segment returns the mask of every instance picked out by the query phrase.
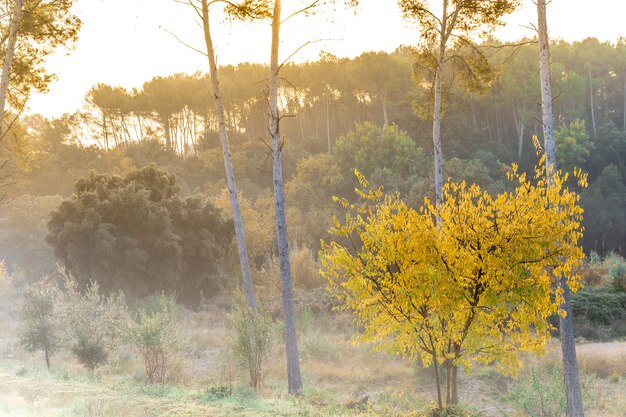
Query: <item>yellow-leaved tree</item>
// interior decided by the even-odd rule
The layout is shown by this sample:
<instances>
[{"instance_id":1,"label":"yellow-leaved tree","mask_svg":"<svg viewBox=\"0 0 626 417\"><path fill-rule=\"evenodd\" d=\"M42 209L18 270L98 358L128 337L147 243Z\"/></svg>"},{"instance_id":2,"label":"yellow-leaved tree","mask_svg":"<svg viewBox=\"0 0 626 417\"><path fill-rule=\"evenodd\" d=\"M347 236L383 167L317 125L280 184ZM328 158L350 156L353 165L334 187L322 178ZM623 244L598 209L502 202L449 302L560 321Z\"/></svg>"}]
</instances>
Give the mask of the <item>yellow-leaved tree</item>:
<instances>
[{"instance_id":1,"label":"yellow-leaved tree","mask_svg":"<svg viewBox=\"0 0 626 417\"><path fill-rule=\"evenodd\" d=\"M520 366L519 352L542 352L551 328L547 318L558 311L562 301L561 289L555 286L554 276L565 276L572 291L579 290L580 280L574 269L584 255L578 243L582 235L582 211L578 194L566 187L567 174L556 173L549 184L545 179L544 158L541 157L533 175L528 176L513 165L507 177L514 182L514 190L492 197L478 186L448 181L444 187L442 204L438 206L426 199L419 212L409 207L398 196L384 196L381 189L371 190L363 177L357 172L363 190L357 190L364 202L356 206L343 199L336 199L349 210L344 223L335 220L334 234L340 240L351 243L347 247L337 242L322 243L322 273L329 281L334 294L343 301L343 309L353 312L362 330L357 340L412 358L420 357L425 367L433 366L436 379L438 407L457 403L457 368L470 368L473 362L494 363L501 372L513 373ZM586 183L586 175L577 170L573 174L582 186ZM445 369L445 382L439 377L441 368ZM445 384L445 403L441 391Z\"/></svg>"}]
</instances>

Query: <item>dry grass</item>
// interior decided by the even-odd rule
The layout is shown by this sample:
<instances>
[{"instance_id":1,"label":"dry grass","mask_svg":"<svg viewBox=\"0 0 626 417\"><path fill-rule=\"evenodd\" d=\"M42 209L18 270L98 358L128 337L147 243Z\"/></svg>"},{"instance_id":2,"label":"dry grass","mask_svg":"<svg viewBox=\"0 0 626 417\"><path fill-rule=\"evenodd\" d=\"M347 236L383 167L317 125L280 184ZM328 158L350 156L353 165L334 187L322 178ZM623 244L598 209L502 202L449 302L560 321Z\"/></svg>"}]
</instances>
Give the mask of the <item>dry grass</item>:
<instances>
[{"instance_id":1,"label":"dry grass","mask_svg":"<svg viewBox=\"0 0 626 417\"><path fill-rule=\"evenodd\" d=\"M626 378L626 342L614 342L610 343L593 343L582 345L577 348L577 355L579 367L581 371L587 374L594 374L600 378L616 381L622 378Z\"/></svg>"},{"instance_id":2,"label":"dry grass","mask_svg":"<svg viewBox=\"0 0 626 417\"><path fill-rule=\"evenodd\" d=\"M224 366L227 356L224 347L227 330L223 311L212 310L196 313L185 313L182 330L189 342L182 358L181 378L175 386L146 387L139 379L142 367L138 356L130 350L122 353L116 364L99 370L94 377L86 371L66 352L53 357L53 373L45 371L42 358L24 353L13 338L0 339L0 416L20 417L92 416L96 417L175 416L251 416L302 415L317 416L402 415L422 407L434 398L431 370L416 370L416 364L382 353L371 353L367 347L352 345L345 320L325 317L306 324L300 336L300 346L305 392L304 398L292 399L286 395L286 370L284 350L281 340L277 340L274 356L267 365L266 380L260 397L256 397L245 388L247 377L245 370L236 370L232 376L236 397L215 402L205 403L202 394L208 385L229 383L231 377ZM592 386L594 402L587 415L593 417L626 417L626 342L581 345L578 350L581 373L598 375ZM519 415L507 402L506 386L511 381L497 375L489 367L479 368L474 372L460 377L461 401L483 410L485 417L500 417L499 408L512 416ZM560 363L560 345L553 340L545 356L526 359L539 369ZM348 410L344 405L367 394L373 409L369 411ZM15 325L4 323L8 328L8 335L15 335Z\"/></svg>"}]
</instances>

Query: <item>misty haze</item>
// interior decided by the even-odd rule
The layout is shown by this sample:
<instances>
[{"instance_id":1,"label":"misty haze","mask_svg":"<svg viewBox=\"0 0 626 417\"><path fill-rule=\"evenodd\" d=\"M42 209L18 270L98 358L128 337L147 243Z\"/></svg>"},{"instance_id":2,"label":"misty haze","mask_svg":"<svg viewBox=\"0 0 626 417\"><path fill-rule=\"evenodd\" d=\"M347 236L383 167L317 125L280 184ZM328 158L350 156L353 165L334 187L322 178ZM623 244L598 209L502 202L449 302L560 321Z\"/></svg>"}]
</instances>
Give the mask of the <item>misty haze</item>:
<instances>
[{"instance_id":1,"label":"misty haze","mask_svg":"<svg viewBox=\"0 0 626 417\"><path fill-rule=\"evenodd\" d=\"M391 416L438 417L626 417L626 33L622 33L625 6L606 0L592 4L579 0L329 0L106 0L7 0L1 3L0 154L0 417Z\"/></svg>"}]
</instances>

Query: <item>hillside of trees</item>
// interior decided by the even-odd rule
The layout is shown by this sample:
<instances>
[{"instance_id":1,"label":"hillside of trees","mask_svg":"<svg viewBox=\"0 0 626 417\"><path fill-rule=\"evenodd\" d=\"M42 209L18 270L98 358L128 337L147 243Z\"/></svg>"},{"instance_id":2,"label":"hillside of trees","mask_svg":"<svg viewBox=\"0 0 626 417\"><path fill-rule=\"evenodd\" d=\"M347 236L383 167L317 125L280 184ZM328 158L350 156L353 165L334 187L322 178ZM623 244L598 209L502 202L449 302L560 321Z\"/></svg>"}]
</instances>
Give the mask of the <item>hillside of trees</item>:
<instances>
[{"instance_id":1,"label":"hillside of trees","mask_svg":"<svg viewBox=\"0 0 626 417\"><path fill-rule=\"evenodd\" d=\"M72 195L76 181L90 173L123 175L152 163L176 175L182 198L193 196L210 201L227 213L229 209L213 104L207 76L200 74L177 74L148 80L140 90L127 91L119 87L96 84L86 96L84 108L53 121L37 115L21 117L4 146L14 155L5 171L12 184L4 188L11 203L0 208L2 233L0 250L10 270L22 268L31 278L54 265L52 250L45 242L48 215L62 199ZM399 191L410 205L417 206L433 193L430 123L415 116L427 92L416 83L418 69L413 66L414 51L403 47L392 53L373 52L351 59L322 55L319 61L285 66L279 100L285 116L282 123L287 201L292 243L316 253L340 207L332 202L332 196L351 196L357 183L353 170L358 168L369 180L391 192ZM611 44L589 39L571 44L561 41L552 44L557 150L560 166L567 170L578 167L589 173L589 187L581 190L585 232L583 243L586 252L622 254L626 243L626 65L626 41ZM500 72L491 89L484 96L450 89L444 125L444 176L476 183L493 193L507 188L503 173L511 162L518 162L523 170L531 169L536 161L531 136L541 135L540 106L536 45L529 40L514 48L494 41L481 45ZM233 161L243 202L246 229L253 261L259 270L275 253L271 195L271 160L266 136L265 67L254 63L220 68ZM39 220L24 219L20 204L27 204Z\"/></svg>"}]
</instances>

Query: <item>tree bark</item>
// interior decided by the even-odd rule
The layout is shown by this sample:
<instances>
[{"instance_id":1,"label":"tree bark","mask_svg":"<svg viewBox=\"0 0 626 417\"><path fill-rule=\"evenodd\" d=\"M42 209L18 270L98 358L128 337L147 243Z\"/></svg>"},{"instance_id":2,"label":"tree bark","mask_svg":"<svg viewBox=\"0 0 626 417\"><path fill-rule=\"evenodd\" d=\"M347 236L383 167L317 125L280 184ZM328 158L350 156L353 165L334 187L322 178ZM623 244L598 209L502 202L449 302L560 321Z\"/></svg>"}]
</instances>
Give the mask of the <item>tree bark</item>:
<instances>
[{"instance_id":1,"label":"tree bark","mask_svg":"<svg viewBox=\"0 0 626 417\"><path fill-rule=\"evenodd\" d=\"M11 70L17 41L17 37L22 14L23 4L24 0L15 0L13 12L11 20L5 53L2 76L0 80L0 141L4 136L5 132L4 125L4 118L6 106L8 88L11 74Z\"/></svg>"},{"instance_id":2,"label":"tree bark","mask_svg":"<svg viewBox=\"0 0 626 417\"><path fill-rule=\"evenodd\" d=\"M383 130L386 130L389 124L388 111L387 95L385 93L382 98L383 121Z\"/></svg>"},{"instance_id":3,"label":"tree bark","mask_svg":"<svg viewBox=\"0 0 626 417\"><path fill-rule=\"evenodd\" d=\"M288 378L288 393L293 394L300 394L302 390L302 385L296 334L291 277L287 232L284 187L281 156L282 146L279 128L280 122L278 107L278 88L279 66L278 62L281 16L281 0L274 0L274 7L272 23L272 34L269 83L269 129L272 139L273 172L274 194L277 228L278 249L282 282L282 295L284 318L284 336L287 360Z\"/></svg>"},{"instance_id":4,"label":"tree bark","mask_svg":"<svg viewBox=\"0 0 626 417\"><path fill-rule=\"evenodd\" d=\"M435 172L435 188L436 206L442 205L443 198L442 194L443 190L443 162L441 140L441 119L442 97L442 79L444 64L444 59L446 43L447 19L447 1L443 1L443 10L441 24L439 48L437 60L437 66L434 84L434 100L433 123L434 168Z\"/></svg>"},{"instance_id":5,"label":"tree bark","mask_svg":"<svg viewBox=\"0 0 626 417\"><path fill-rule=\"evenodd\" d=\"M518 160L521 164L522 158L523 150L524 128L525 130L524 121L525 105L518 113L516 109L515 105L513 105L513 115L516 126L516 130L518 135Z\"/></svg>"},{"instance_id":6,"label":"tree bark","mask_svg":"<svg viewBox=\"0 0 626 417\"><path fill-rule=\"evenodd\" d=\"M438 406L441 411L443 409L443 405L441 389L441 384L439 370L438 360L436 352L434 345L431 340L431 345L433 345L433 361L435 378L437 391L437 396Z\"/></svg>"},{"instance_id":7,"label":"tree bark","mask_svg":"<svg viewBox=\"0 0 626 417\"><path fill-rule=\"evenodd\" d=\"M171 131L171 125L170 116L168 115L162 117L162 121L164 130L165 138L166 143L165 143L167 152L172 150Z\"/></svg>"},{"instance_id":8,"label":"tree bark","mask_svg":"<svg viewBox=\"0 0 626 417\"><path fill-rule=\"evenodd\" d=\"M254 312L256 309L256 305L244 231L233 166L230 153L229 143L224 110L221 98L214 48L210 31L210 26L208 6L208 0L202 0L202 6L203 26L209 64L210 70L210 76L213 88L215 108L218 120L220 141L222 150L228 188L229 192L240 263L242 274L245 294L248 305Z\"/></svg>"},{"instance_id":9,"label":"tree bark","mask_svg":"<svg viewBox=\"0 0 626 417\"><path fill-rule=\"evenodd\" d=\"M330 155L332 152L332 143L331 139L330 122L330 99L328 99L326 105L326 115L327 145L328 154Z\"/></svg>"},{"instance_id":10,"label":"tree bark","mask_svg":"<svg viewBox=\"0 0 626 417\"><path fill-rule=\"evenodd\" d=\"M559 323L564 371L564 378L567 402L567 417L583 417L584 415L577 365L572 313L569 287L565 281L565 277L561 276L557 281L557 285L563 290L564 302L561 307L567 315L560 318ZM549 41L547 27L546 0L537 0L538 26L540 49L540 66L542 101L544 141L545 145L547 178L549 182L557 167L553 121L552 98L550 70Z\"/></svg>"},{"instance_id":11,"label":"tree bark","mask_svg":"<svg viewBox=\"0 0 626 417\"><path fill-rule=\"evenodd\" d=\"M626 130L626 75L625 77L623 87L623 101L624 99L623 105L624 103L623 110L623 130Z\"/></svg>"},{"instance_id":12,"label":"tree bark","mask_svg":"<svg viewBox=\"0 0 626 417\"><path fill-rule=\"evenodd\" d=\"M592 124L592 128L594 136L595 139L597 131L596 125L595 112L594 93L592 84L591 71L590 69L588 72L589 85L590 99L590 107Z\"/></svg>"},{"instance_id":13,"label":"tree bark","mask_svg":"<svg viewBox=\"0 0 626 417\"><path fill-rule=\"evenodd\" d=\"M45 360L46 364L48 370L50 370L50 362L48 349L44 349Z\"/></svg>"},{"instance_id":14,"label":"tree bark","mask_svg":"<svg viewBox=\"0 0 626 417\"><path fill-rule=\"evenodd\" d=\"M458 366L456 365L452 365L451 368L450 384L451 386L450 391L451 389L451 404L455 405L458 404Z\"/></svg>"}]
</instances>

